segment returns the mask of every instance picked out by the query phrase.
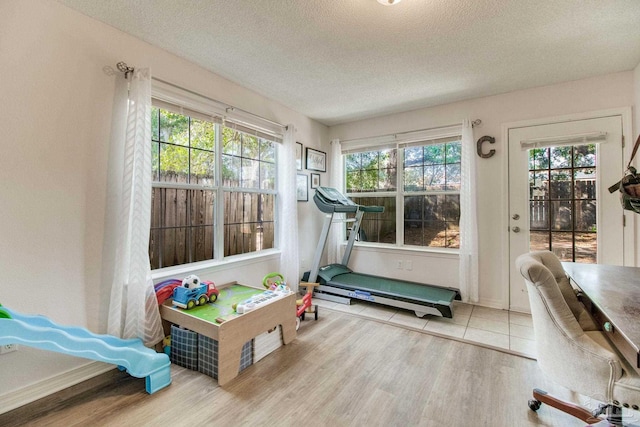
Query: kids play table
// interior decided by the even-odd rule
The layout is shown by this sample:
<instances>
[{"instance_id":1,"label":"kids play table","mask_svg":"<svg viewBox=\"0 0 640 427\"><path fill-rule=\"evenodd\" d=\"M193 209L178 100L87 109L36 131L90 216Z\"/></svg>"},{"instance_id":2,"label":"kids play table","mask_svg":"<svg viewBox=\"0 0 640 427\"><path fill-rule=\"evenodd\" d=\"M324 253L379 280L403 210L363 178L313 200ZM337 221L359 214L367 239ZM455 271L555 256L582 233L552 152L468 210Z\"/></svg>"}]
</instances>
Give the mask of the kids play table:
<instances>
[{"instance_id":1,"label":"kids play table","mask_svg":"<svg viewBox=\"0 0 640 427\"><path fill-rule=\"evenodd\" d=\"M238 375L242 348L245 343L259 335L281 325L283 343L286 345L296 338L296 300L294 292L260 306L244 314L238 314L232 309L232 304L241 302L264 291L264 288L255 288L234 282L216 286L221 293L215 303L210 303L187 310L172 305L171 298L160 306L160 312L166 333L170 328L170 324L175 324L218 341L218 385L223 386Z\"/></svg>"}]
</instances>

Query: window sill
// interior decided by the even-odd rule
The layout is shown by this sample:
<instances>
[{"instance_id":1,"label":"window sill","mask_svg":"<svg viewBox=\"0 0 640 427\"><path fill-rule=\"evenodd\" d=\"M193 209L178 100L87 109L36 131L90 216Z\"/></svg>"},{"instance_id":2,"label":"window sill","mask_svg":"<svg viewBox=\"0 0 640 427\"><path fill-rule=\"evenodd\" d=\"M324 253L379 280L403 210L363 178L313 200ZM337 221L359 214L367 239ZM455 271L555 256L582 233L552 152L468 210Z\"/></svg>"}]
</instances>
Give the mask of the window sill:
<instances>
[{"instance_id":1,"label":"window sill","mask_svg":"<svg viewBox=\"0 0 640 427\"><path fill-rule=\"evenodd\" d=\"M387 244L358 242L354 245L354 249L359 251L372 252L396 254L399 252L406 253L447 258L459 258L459 249L425 247L405 246L399 246ZM341 245L346 247L346 241Z\"/></svg>"},{"instance_id":2,"label":"window sill","mask_svg":"<svg viewBox=\"0 0 640 427\"><path fill-rule=\"evenodd\" d=\"M164 280L177 277L184 277L190 274L196 274L196 275L214 272L218 272L230 269L235 269L253 264L274 258L279 258L281 251L278 249L269 249L256 253L244 254L227 257L223 261L214 260L210 260L158 269L152 271L151 276L154 283Z\"/></svg>"}]
</instances>

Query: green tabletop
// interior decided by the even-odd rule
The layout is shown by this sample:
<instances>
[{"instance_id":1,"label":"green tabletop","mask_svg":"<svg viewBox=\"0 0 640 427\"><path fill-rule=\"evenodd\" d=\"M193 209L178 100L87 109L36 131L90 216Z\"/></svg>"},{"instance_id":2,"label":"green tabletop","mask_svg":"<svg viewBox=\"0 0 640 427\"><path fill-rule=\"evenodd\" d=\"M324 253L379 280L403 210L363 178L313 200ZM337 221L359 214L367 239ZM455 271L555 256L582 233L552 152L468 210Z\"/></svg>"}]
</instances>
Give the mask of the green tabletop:
<instances>
[{"instance_id":1,"label":"green tabletop","mask_svg":"<svg viewBox=\"0 0 640 427\"><path fill-rule=\"evenodd\" d=\"M235 284L221 289L217 300L213 303L209 303L202 306L195 307L189 310L181 309L183 312L195 317L215 324L215 318L224 317L235 313L232 305L243 301L255 295L263 293L266 289L259 289L237 284Z\"/></svg>"}]
</instances>

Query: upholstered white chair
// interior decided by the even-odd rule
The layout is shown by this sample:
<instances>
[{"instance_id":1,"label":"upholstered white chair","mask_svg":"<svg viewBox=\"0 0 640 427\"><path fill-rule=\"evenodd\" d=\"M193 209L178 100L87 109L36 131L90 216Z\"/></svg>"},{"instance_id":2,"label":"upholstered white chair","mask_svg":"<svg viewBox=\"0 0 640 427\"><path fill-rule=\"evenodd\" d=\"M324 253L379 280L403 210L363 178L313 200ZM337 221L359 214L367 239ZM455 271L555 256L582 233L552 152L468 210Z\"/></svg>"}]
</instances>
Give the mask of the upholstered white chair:
<instances>
[{"instance_id":1,"label":"upholstered white chair","mask_svg":"<svg viewBox=\"0 0 640 427\"><path fill-rule=\"evenodd\" d=\"M529 401L529 407L536 412L544 403L568 413L590 424L602 421L598 416L605 413L610 424L623 426L620 406L636 409L640 406L640 377L626 361L612 346L604 334L599 331L575 293L558 258L549 250L522 254L516 261L516 266L525 279L530 303L535 336L538 364L547 378L570 390L603 403L600 408L593 411L556 398L539 389L533 389L533 399ZM640 422L639 412L631 410L636 422Z\"/></svg>"}]
</instances>

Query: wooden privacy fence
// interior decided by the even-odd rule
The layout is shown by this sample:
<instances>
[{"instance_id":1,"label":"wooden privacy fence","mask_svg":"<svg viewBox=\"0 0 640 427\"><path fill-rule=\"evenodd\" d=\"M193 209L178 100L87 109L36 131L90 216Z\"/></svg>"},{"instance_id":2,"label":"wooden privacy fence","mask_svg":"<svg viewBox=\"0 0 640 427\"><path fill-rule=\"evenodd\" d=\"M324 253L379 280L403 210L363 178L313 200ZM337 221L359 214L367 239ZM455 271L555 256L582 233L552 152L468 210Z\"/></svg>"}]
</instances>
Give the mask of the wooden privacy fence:
<instances>
[{"instance_id":1,"label":"wooden privacy fence","mask_svg":"<svg viewBox=\"0 0 640 427\"><path fill-rule=\"evenodd\" d=\"M224 205L225 209L224 218L225 223L224 230L224 255L227 256L251 252L265 249L274 248L274 228L275 196L266 194L233 192L224 192Z\"/></svg>"},{"instance_id":2,"label":"wooden privacy fence","mask_svg":"<svg viewBox=\"0 0 640 427\"><path fill-rule=\"evenodd\" d=\"M200 261L214 258L215 236L214 230L215 191L204 189L183 189L154 187L152 193L151 231L149 245L149 254L152 269ZM271 248L274 244L274 213L275 195L270 195L237 191L229 192L224 191L224 237L223 242L224 257ZM185 175L172 174L164 180L175 183L186 183ZM193 185L194 178L190 180Z\"/></svg>"},{"instance_id":3,"label":"wooden privacy fence","mask_svg":"<svg viewBox=\"0 0 640 427\"><path fill-rule=\"evenodd\" d=\"M430 195L406 196L405 201L404 227L405 233L405 244L423 246L459 247L459 194L441 194L439 195ZM353 197L354 202L364 205L375 205L384 207L384 212L379 214L365 214L361 226L361 238L366 237L367 241L386 243L396 243L396 197Z\"/></svg>"},{"instance_id":4,"label":"wooden privacy fence","mask_svg":"<svg viewBox=\"0 0 640 427\"><path fill-rule=\"evenodd\" d=\"M366 241L377 242L382 242L389 243L395 240L395 218L396 202L394 197L374 197L370 198L364 197L353 198L355 203L369 206L373 205L378 206L383 206L384 213L365 214L362 220L360 228L360 237L366 236ZM351 226L351 223L346 223L347 229Z\"/></svg>"},{"instance_id":5,"label":"wooden privacy fence","mask_svg":"<svg viewBox=\"0 0 640 427\"><path fill-rule=\"evenodd\" d=\"M574 194L571 194L570 181L551 181L551 191L547 190L549 187L547 182L541 187L532 192L530 199L530 225L531 229L545 230L549 229L568 230L573 229L587 231L595 230L595 212L596 184L595 179L575 181Z\"/></svg>"}]
</instances>

